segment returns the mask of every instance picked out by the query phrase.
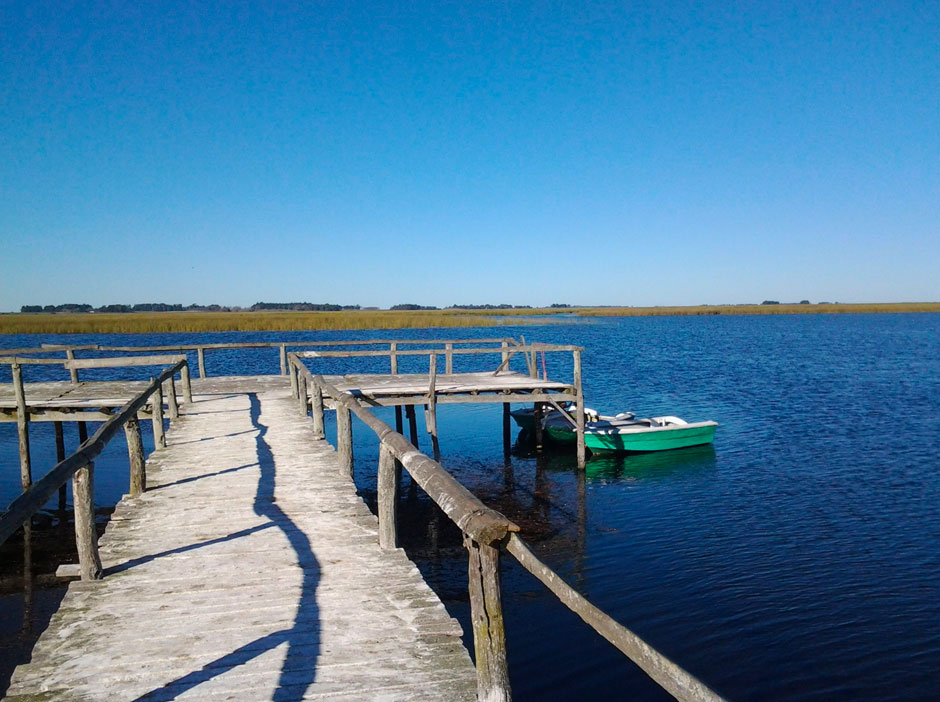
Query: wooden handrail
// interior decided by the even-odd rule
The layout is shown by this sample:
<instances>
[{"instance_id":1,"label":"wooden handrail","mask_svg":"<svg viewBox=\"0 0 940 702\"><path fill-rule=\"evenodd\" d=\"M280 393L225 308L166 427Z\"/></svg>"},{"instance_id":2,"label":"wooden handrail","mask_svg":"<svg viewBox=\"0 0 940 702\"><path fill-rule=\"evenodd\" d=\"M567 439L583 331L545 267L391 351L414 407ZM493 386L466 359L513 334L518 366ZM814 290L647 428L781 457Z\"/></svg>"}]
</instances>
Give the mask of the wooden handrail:
<instances>
[{"instance_id":1,"label":"wooden handrail","mask_svg":"<svg viewBox=\"0 0 940 702\"><path fill-rule=\"evenodd\" d=\"M503 515L488 507L458 481L436 461L417 450L408 440L362 406L357 399L348 393L341 392L324 380L322 376L313 376L301 363L298 370L308 382L316 385L336 403L354 414L376 434L381 442L404 467L416 482L442 510L462 531L481 543L489 544L502 539L510 532L519 531L519 527Z\"/></svg>"},{"instance_id":2,"label":"wooden handrail","mask_svg":"<svg viewBox=\"0 0 940 702\"><path fill-rule=\"evenodd\" d=\"M339 391L320 376L313 376L300 359L306 356L302 353L290 353L288 359L292 373L304 380L298 387L311 387L314 394L314 426L322 438L322 392L332 397L338 412L354 414L375 433L380 442L378 487L379 541L382 548L393 548L396 540L394 523L397 500L397 481L393 478L392 459L397 459L431 498L463 532L470 559L469 584L479 699L506 702L511 699L506 656L499 578L499 554L503 549L541 582L568 608L639 667L667 692L681 702L724 702L724 698L591 603L536 557L518 534L520 528L500 513L488 507L453 477L441 464L422 453L403 436L376 417L351 394ZM575 347L577 381L580 386L579 348ZM307 403L305 393L301 404L306 413Z\"/></svg>"},{"instance_id":3,"label":"wooden handrail","mask_svg":"<svg viewBox=\"0 0 940 702\"><path fill-rule=\"evenodd\" d=\"M123 405L121 409L99 427L93 436L83 442L77 451L58 463L44 476L35 482L21 495L12 502L0 519L0 545L16 531L19 527L34 514L80 469L90 464L102 451L118 430L129 420L136 420L137 413L154 393L159 391L163 382L171 378L187 364L184 358L162 372L143 391Z\"/></svg>"},{"instance_id":4,"label":"wooden handrail","mask_svg":"<svg viewBox=\"0 0 940 702\"><path fill-rule=\"evenodd\" d=\"M399 356L412 355L428 355L432 353L450 353L455 355L492 354L504 353L503 347L458 349L447 349L443 347L436 349L411 349L407 350L395 349L394 354ZM294 352L297 357L302 358L335 357L375 357L390 356L393 352L392 350L360 351L349 350L351 351L302 351ZM532 351L565 352L584 351L584 347L569 345L535 344L514 346L509 353Z\"/></svg>"}]
</instances>

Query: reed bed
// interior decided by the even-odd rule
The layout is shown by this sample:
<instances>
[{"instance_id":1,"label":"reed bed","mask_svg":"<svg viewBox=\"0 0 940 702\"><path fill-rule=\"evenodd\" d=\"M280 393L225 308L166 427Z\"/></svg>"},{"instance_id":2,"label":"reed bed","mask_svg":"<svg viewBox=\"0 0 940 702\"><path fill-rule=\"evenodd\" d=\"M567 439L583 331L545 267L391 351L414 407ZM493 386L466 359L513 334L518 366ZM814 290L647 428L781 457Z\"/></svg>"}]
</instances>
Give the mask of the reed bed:
<instances>
[{"instance_id":1,"label":"reed bed","mask_svg":"<svg viewBox=\"0 0 940 702\"><path fill-rule=\"evenodd\" d=\"M579 318L622 316L648 316L780 314L940 312L940 303L873 303L869 304L802 304L665 307L606 307L532 308L501 310L344 311L340 312L179 312L100 314L0 314L0 334L139 333L168 332L275 331L400 329L471 327L487 327L508 324L541 324L560 321L559 314Z\"/></svg>"}]
</instances>

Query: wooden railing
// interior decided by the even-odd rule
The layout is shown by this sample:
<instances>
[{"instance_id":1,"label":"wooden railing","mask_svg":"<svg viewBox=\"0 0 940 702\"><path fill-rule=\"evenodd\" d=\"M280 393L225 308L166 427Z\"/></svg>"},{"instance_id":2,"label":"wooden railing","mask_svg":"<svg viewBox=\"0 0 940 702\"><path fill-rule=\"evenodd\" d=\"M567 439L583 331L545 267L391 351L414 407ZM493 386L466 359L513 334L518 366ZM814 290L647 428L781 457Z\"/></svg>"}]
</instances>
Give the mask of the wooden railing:
<instances>
[{"instance_id":1,"label":"wooden railing","mask_svg":"<svg viewBox=\"0 0 940 702\"><path fill-rule=\"evenodd\" d=\"M64 352L67 360L75 360L75 351L95 351L137 353L141 352L196 351L199 378L206 378L205 353L212 350L227 350L277 348L279 352L280 375L288 375L287 347L385 346L389 346L390 350L394 350L400 345L410 345L415 346L444 344L450 346L469 344L500 344L507 347L519 346L520 342L510 337L469 339L383 339L251 342L243 342L141 346L125 346L44 344L36 348L0 349L0 360L4 356ZM77 368L70 369L72 382L78 382ZM46 363L62 363L52 359L34 359Z\"/></svg>"},{"instance_id":2,"label":"wooden railing","mask_svg":"<svg viewBox=\"0 0 940 702\"><path fill-rule=\"evenodd\" d=\"M298 406L305 415L311 409L315 435L324 439L324 395L331 399L336 411L337 444L340 472L351 478L353 474L352 429L351 418L353 414L375 433L380 443L377 480L377 504L380 546L384 549L397 548L396 516L402 467L462 532L469 559L468 585L478 685L478 699L487 702L508 702L511 698L500 588L500 558L503 551L513 556L520 565L548 587L560 601L637 665L675 699L692 702L716 702L723 699L704 684L589 602L535 556L519 534L519 527L502 514L488 507L454 478L441 464L421 452L401 434L376 417L351 394L340 391L319 375L314 376L295 354L288 357L294 374L303 380L298 386ZM313 390L309 405L306 388Z\"/></svg>"},{"instance_id":3,"label":"wooden railing","mask_svg":"<svg viewBox=\"0 0 940 702\"><path fill-rule=\"evenodd\" d=\"M177 371L188 379L188 366L185 356L173 356L174 362L149 383L147 387L126 403L88 439L85 422L79 422L80 446L76 452L66 458L57 432L59 462L39 480L32 482L28 430L29 416L20 364L34 363L37 359L7 358L2 361L11 363L17 402L17 417L23 494L12 502L0 519L0 544L23 526L29 531L31 517L72 479L75 530L81 578L85 580L99 579L102 572L95 529L93 462L120 428L124 428L127 441L130 466L130 493L136 496L146 489L146 465L138 418L138 413L151 401L155 448L166 447L163 423L164 382L171 385L166 395L172 416L177 415L178 404L173 379ZM125 365L140 365L131 357L115 359L87 359L95 362L93 366L85 365L81 367L113 367ZM187 383L185 397L191 401ZM150 361L168 357L148 357Z\"/></svg>"}]
</instances>

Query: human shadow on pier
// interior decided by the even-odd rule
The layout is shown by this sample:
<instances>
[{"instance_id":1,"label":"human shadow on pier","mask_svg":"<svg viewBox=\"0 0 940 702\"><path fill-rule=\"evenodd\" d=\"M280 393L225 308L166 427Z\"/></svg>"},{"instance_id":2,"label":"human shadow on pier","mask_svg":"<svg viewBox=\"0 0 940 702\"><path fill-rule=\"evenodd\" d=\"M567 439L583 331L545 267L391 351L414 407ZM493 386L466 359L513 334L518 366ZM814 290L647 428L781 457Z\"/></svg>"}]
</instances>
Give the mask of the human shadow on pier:
<instances>
[{"instance_id":1,"label":"human shadow on pier","mask_svg":"<svg viewBox=\"0 0 940 702\"><path fill-rule=\"evenodd\" d=\"M281 669L276 689L271 698L275 702L291 702L301 700L314 680L320 647L319 616L315 595L320 576L320 567L308 538L275 503L276 469L272 450L264 438L269 428L260 422L261 404L256 393L249 393L251 422L256 431L256 447L260 476L253 506L255 513L270 519L270 523L281 530L295 552L303 576L300 594L292 626L260 637L219 658L207 663L202 667L138 698L134 702L170 700L285 643L288 647ZM260 527L255 527L247 531L257 531Z\"/></svg>"}]
</instances>

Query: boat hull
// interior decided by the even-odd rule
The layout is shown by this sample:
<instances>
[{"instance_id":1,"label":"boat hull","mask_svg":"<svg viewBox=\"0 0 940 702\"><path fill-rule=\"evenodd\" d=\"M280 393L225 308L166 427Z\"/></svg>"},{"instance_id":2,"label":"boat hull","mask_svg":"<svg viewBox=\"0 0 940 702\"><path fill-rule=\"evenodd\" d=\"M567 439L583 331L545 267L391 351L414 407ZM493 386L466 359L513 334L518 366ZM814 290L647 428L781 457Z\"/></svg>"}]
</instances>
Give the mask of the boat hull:
<instances>
[{"instance_id":1,"label":"boat hull","mask_svg":"<svg viewBox=\"0 0 940 702\"><path fill-rule=\"evenodd\" d=\"M679 426L655 427L634 431L612 429L599 431L589 430L585 432L585 445L593 452L645 452L669 450L712 443L717 423L711 422L701 422L701 423Z\"/></svg>"}]
</instances>

